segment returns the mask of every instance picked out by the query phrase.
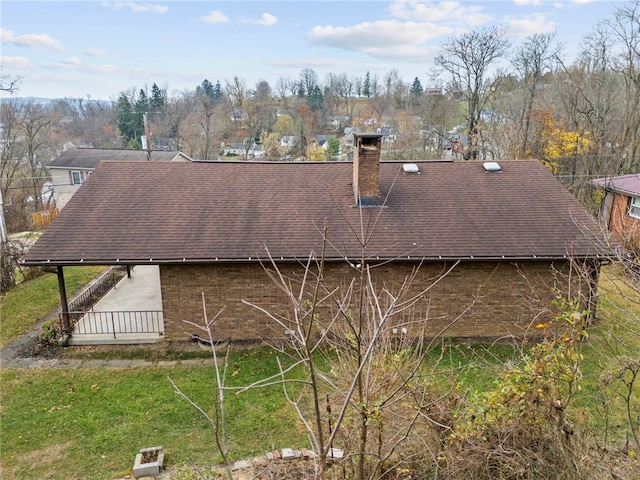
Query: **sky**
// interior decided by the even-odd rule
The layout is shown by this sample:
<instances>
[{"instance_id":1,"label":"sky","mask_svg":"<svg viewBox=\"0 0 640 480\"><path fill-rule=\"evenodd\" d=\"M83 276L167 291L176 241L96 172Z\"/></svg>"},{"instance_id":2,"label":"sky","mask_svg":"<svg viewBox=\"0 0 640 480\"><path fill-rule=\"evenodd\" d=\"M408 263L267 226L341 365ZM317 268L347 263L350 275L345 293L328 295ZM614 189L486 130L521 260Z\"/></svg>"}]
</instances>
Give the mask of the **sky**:
<instances>
[{"instance_id":1,"label":"sky","mask_svg":"<svg viewBox=\"0 0 640 480\"><path fill-rule=\"evenodd\" d=\"M466 32L482 28L505 27L513 50L528 36L538 33L555 32L569 62L575 60L580 42L600 21L612 18L615 10L629 2L612 0L477 0L442 1L434 0L384 0L180 1L54 1L2 0L0 4L1 74L13 78L20 77L19 92L12 94L18 97L116 99L120 92L151 87L154 83L172 95L194 90L205 79L223 86L237 77L251 90L260 80L266 80L274 90L279 78L298 80L303 69L313 69L322 83L328 74L347 74L349 78L364 77L367 71L381 79L394 68L408 84L418 77L424 87L430 86L434 59L445 42ZM9 94L0 91L0 97L6 98Z\"/></svg>"}]
</instances>

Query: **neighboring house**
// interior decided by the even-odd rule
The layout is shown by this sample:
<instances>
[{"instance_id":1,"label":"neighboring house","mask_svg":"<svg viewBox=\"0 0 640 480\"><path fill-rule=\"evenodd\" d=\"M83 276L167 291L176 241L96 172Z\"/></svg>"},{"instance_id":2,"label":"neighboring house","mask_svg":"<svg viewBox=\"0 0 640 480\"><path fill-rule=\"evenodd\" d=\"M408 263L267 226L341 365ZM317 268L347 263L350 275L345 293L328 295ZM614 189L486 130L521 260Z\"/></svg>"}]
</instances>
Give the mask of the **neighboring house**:
<instances>
[{"instance_id":1,"label":"neighboring house","mask_svg":"<svg viewBox=\"0 0 640 480\"><path fill-rule=\"evenodd\" d=\"M297 137L295 136L289 135L281 136L280 145L283 148L294 148L297 143Z\"/></svg>"},{"instance_id":2,"label":"neighboring house","mask_svg":"<svg viewBox=\"0 0 640 480\"><path fill-rule=\"evenodd\" d=\"M610 232L625 246L640 252L640 173L596 179L593 184L605 190L605 196L601 208L600 216Z\"/></svg>"},{"instance_id":3,"label":"neighboring house","mask_svg":"<svg viewBox=\"0 0 640 480\"><path fill-rule=\"evenodd\" d=\"M350 121L350 117L347 115L332 115L327 117L327 120L332 127L336 129L341 129Z\"/></svg>"},{"instance_id":4,"label":"neighboring house","mask_svg":"<svg viewBox=\"0 0 640 480\"><path fill-rule=\"evenodd\" d=\"M289 298L274 284L266 270L271 257L297 292L307 259L324 256L324 282L340 294L357 277L361 262L371 267L372 282L380 291L397 292L413 273L412 292L418 293L445 272L451 270L394 322L421 319L429 337L444 336L471 339L498 339L541 336L545 331L535 326L553 318L555 290L583 296L585 308L595 309L596 289L600 263L605 257L597 222L544 166L536 160L494 163L425 161L407 164L380 161L381 135L357 135L353 162L130 162L125 169L121 163L102 162L93 176L30 249L21 263L27 266L57 267L59 283L64 285L64 268L73 265L159 265L165 342L187 342L194 328L186 322L203 322L203 294L210 315L224 309L215 322L214 336L240 342L284 339L287 333L246 301L286 318ZM319 318L333 306L320 301Z\"/></svg>"},{"instance_id":5,"label":"neighboring house","mask_svg":"<svg viewBox=\"0 0 640 480\"><path fill-rule=\"evenodd\" d=\"M314 136L314 140L316 144L325 150L327 149L328 145L327 143L329 138L329 135L319 134Z\"/></svg>"},{"instance_id":6,"label":"neighboring house","mask_svg":"<svg viewBox=\"0 0 640 480\"><path fill-rule=\"evenodd\" d=\"M245 153L245 145L242 143L235 143L223 146L222 150L222 154L226 156L239 156L244 157Z\"/></svg>"},{"instance_id":7,"label":"neighboring house","mask_svg":"<svg viewBox=\"0 0 640 480\"><path fill-rule=\"evenodd\" d=\"M232 111L229 115L229 120L233 122L236 122L245 121L248 119L248 115L246 111L242 109L237 109L237 108L232 110Z\"/></svg>"},{"instance_id":8,"label":"neighboring house","mask_svg":"<svg viewBox=\"0 0 640 480\"><path fill-rule=\"evenodd\" d=\"M348 149L353 148L355 140L355 135L362 133L358 127L345 127L343 133L343 146Z\"/></svg>"},{"instance_id":9,"label":"neighboring house","mask_svg":"<svg viewBox=\"0 0 640 480\"><path fill-rule=\"evenodd\" d=\"M225 156L237 156L243 159L259 159L265 155L262 145L259 145L255 143L251 143L251 144L247 150L245 143L234 143L228 146L224 146L222 149L222 154Z\"/></svg>"},{"instance_id":10,"label":"neighboring house","mask_svg":"<svg viewBox=\"0 0 640 480\"><path fill-rule=\"evenodd\" d=\"M100 162L104 160L139 161L147 161L147 150L106 149L83 148L68 148L47 166L48 171L53 183L53 193L56 205L60 210L64 207L71 197L93 172ZM181 152L151 151L151 161L191 161L190 157Z\"/></svg>"},{"instance_id":11,"label":"neighboring house","mask_svg":"<svg viewBox=\"0 0 640 480\"><path fill-rule=\"evenodd\" d=\"M392 128L388 125L384 125L376 128L376 133L383 135L382 136L382 142L390 144L395 142L396 138L396 135L392 132Z\"/></svg>"}]
</instances>

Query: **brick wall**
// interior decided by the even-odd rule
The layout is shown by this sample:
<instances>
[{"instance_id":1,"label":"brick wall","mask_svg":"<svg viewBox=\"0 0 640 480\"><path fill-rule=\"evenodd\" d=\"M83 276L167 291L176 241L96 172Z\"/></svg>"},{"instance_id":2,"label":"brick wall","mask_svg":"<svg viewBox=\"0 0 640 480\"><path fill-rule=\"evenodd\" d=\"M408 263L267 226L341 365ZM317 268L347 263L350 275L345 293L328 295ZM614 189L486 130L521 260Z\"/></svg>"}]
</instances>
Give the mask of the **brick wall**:
<instances>
[{"instance_id":1,"label":"brick wall","mask_svg":"<svg viewBox=\"0 0 640 480\"><path fill-rule=\"evenodd\" d=\"M628 214L629 210L629 197L621 194L614 194L609 221L609 227L612 233L627 246L635 246L640 248L640 220L632 217Z\"/></svg>"},{"instance_id":2,"label":"brick wall","mask_svg":"<svg viewBox=\"0 0 640 480\"><path fill-rule=\"evenodd\" d=\"M510 263L468 262L459 265L443 278L442 274L452 265L440 264L423 264L403 296L403 302L418 294L417 302L392 319L395 324L407 326L410 334L422 334L431 337L443 332L449 337L483 338L492 339L511 335L520 337L531 334L532 325L551 319L552 286L566 290L568 265L553 266L545 262ZM244 300L286 319L292 316L291 303L259 264L214 264L206 265L160 266L165 329L167 341L184 341L199 330L183 321L203 323L202 292L205 296L208 318L212 319L223 308L214 328L216 337L255 341L285 338L284 328L257 309L245 304ZM416 266L405 262L371 268L373 283L383 304L388 304L390 298L383 290L397 296ZM359 275L351 266L336 264L327 264L323 284L331 289L338 288L335 297L343 297L351 281L359 283ZM301 266L288 264L281 266L281 271L297 295L300 287ZM325 300L319 310L317 319L327 325L336 313L335 302ZM355 300L351 304L350 314L356 316ZM534 329L534 336L543 333Z\"/></svg>"}]
</instances>

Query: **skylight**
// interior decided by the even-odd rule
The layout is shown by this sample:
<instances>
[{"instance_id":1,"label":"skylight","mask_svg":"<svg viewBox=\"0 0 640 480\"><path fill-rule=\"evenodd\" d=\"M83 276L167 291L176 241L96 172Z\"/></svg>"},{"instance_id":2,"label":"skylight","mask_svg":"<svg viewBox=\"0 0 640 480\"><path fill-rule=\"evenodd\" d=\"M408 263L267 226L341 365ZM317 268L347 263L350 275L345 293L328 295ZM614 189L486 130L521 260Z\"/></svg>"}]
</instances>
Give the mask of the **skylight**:
<instances>
[{"instance_id":1,"label":"skylight","mask_svg":"<svg viewBox=\"0 0 640 480\"><path fill-rule=\"evenodd\" d=\"M406 174L415 174L419 173L419 168L417 164L413 163L405 163L407 164L403 164L403 172Z\"/></svg>"},{"instance_id":2,"label":"skylight","mask_svg":"<svg viewBox=\"0 0 640 480\"><path fill-rule=\"evenodd\" d=\"M499 172L501 171L501 167L499 163L495 162L484 162L483 165L485 171L490 172Z\"/></svg>"}]
</instances>

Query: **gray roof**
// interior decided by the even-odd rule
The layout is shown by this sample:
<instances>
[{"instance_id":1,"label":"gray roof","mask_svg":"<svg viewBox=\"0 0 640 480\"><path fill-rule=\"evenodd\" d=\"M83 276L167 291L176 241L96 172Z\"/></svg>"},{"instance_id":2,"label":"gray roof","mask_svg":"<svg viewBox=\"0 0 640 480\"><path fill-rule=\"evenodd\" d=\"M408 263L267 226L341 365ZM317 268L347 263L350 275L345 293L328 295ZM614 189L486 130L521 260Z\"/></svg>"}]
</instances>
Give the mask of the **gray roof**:
<instances>
[{"instance_id":1,"label":"gray roof","mask_svg":"<svg viewBox=\"0 0 640 480\"><path fill-rule=\"evenodd\" d=\"M417 162L420 174L404 174L401 162L380 162L380 189L385 200L384 207L355 208L351 162L210 162L123 162L103 161L25 256L26 264L133 263L252 261L266 256L265 246L276 259L306 258L312 251L320 255L325 221L328 229L327 259L359 258L361 237L369 237L366 252L369 259L432 260L449 259L492 260L582 258L606 253L592 241L601 234L596 221L543 165L534 161L501 161L501 172L486 172L481 162Z\"/></svg>"},{"instance_id":2,"label":"gray roof","mask_svg":"<svg viewBox=\"0 0 640 480\"><path fill-rule=\"evenodd\" d=\"M107 149L83 148L74 148L65 151L48 165L48 168L62 168L95 169L100 161L107 160L140 161L147 161L147 150ZM192 160L181 152L173 151L151 151L151 161L175 161L180 160L185 161Z\"/></svg>"}]
</instances>

